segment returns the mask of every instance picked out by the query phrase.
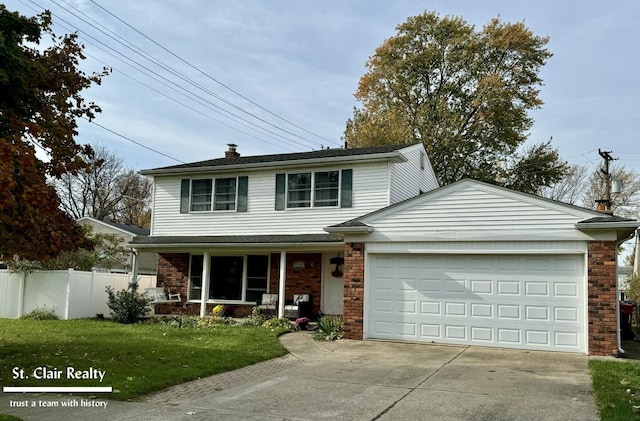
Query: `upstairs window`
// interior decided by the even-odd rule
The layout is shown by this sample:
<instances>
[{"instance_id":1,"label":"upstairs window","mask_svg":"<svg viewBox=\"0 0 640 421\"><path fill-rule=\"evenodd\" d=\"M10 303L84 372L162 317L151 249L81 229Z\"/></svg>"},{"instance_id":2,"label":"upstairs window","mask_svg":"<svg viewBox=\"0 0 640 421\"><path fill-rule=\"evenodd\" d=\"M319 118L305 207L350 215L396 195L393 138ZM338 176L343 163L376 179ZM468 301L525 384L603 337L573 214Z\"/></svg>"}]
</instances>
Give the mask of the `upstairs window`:
<instances>
[{"instance_id":1,"label":"upstairs window","mask_svg":"<svg viewBox=\"0 0 640 421\"><path fill-rule=\"evenodd\" d=\"M215 180L215 194L214 196L215 210L235 210L236 190L236 178L223 178Z\"/></svg>"},{"instance_id":2,"label":"upstairs window","mask_svg":"<svg viewBox=\"0 0 640 421\"><path fill-rule=\"evenodd\" d=\"M220 211L228 211L247 212L248 204L248 176L240 176L240 177L208 179L182 179L181 184L180 207L180 213Z\"/></svg>"},{"instance_id":3,"label":"upstairs window","mask_svg":"<svg viewBox=\"0 0 640 421\"><path fill-rule=\"evenodd\" d=\"M339 171L325 171L283 174L276 174L275 210L282 210L286 208L335 207L352 208L352 194L353 172L350 168Z\"/></svg>"},{"instance_id":4,"label":"upstairs window","mask_svg":"<svg viewBox=\"0 0 640 421\"><path fill-rule=\"evenodd\" d=\"M316 172L314 176L314 207L333 206L338 206L339 171L329 171L327 172Z\"/></svg>"},{"instance_id":5,"label":"upstairs window","mask_svg":"<svg viewBox=\"0 0 640 421\"><path fill-rule=\"evenodd\" d=\"M312 182L311 173L299 173L297 174L289 174L288 177L287 202L287 208L311 207L311 192Z\"/></svg>"},{"instance_id":6,"label":"upstairs window","mask_svg":"<svg viewBox=\"0 0 640 421\"><path fill-rule=\"evenodd\" d=\"M192 211L211 211L212 191L212 179L203 179L201 180L192 180L191 206L190 209Z\"/></svg>"}]
</instances>

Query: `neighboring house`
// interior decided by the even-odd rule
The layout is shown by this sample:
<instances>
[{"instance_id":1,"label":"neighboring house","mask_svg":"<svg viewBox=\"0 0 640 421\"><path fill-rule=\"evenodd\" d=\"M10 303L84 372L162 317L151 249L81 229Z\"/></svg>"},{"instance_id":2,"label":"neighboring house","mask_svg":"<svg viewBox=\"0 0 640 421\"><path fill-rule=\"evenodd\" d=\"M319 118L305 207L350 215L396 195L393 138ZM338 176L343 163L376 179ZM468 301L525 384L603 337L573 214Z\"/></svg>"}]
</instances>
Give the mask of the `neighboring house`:
<instances>
[{"instance_id":1,"label":"neighboring house","mask_svg":"<svg viewBox=\"0 0 640 421\"><path fill-rule=\"evenodd\" d=\"M620 293L626 294L628 287L628 280L632 277L633 273L633 266L618 266L618 277L617 275L618 283L618 289Z\"/></svg>"},{"instance_id":2,"label":"neighboring house","mask_svg":"<svg viewBox=\"0 0 640 421\"><path fill-rule=\"evenodd\" d=\"M149 230L144 228L109 221L101 220L91 217L84 217L77 220L79 224L87 225L91 226L94 233L107 234L112 234L121 238L120 245L126 247L133 238L143 236L149 236ZM137 260L138 274L151 275L156 275L158 258L157 253L149 252L138 253ZM127 273L132 271L133 267L133 250L127 257L125 261L120 262L110 268L104 268L108 271L118 273Z\"/></svg>"},{"instance_id":3,"label":"neighboring house","mask_svg":"<svg viewBox=\"0 0 640 421\"><path fill-rule=\"evenodd\" d=\"M374 338L587 353L595 355L616 355L618 347L616 272L616 243L627 239L640 223L466 179L439 189L422 144L351 149L331 149L304 153L240 157L232 144L225 158L143 171L143 175L154 177L155 187L151 236L134 238L132 245L136 250L159 252L158 285L183 295L183 303L156 305L156 312L178 311L206 315L215 304L233 305L234 315L246 315L265 293L279 294L278 315L296 294L310 294L312 314L343 314L345 337L353 339Z\"/></svg>"}]
</instances>

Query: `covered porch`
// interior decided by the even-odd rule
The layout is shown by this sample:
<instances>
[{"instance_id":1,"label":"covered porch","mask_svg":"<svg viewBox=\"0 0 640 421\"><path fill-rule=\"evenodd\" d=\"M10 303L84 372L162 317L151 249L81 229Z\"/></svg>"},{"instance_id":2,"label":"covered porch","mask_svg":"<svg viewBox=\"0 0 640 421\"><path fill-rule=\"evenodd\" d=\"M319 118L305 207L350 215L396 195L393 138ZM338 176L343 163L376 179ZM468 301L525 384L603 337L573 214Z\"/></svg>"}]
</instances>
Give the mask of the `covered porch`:
<instances>
[{"instance_id":1,"label":"covered porch","mask_svg":"<svg viewBox=\"0 0 640 421\"><path fill-rule=\"evenodd\" d=\"M223 305L227 316L242 317L249 315L254 307L262 304L263 297L276 299L269 308L278 317L291 316L291 307L295 296L306 295L310 300L303 305L305 316L314 318L321 314L341 315L343 300L343 270L344 244L340 238L326 234L306 235L259 236L147 237L130 244L135 251L155 251L159 254L157 286L172 294L180 293L182 298L180 302L155 304L155 314L185 314L207 316L216 305Z\"/></svg>"}]
</instances>

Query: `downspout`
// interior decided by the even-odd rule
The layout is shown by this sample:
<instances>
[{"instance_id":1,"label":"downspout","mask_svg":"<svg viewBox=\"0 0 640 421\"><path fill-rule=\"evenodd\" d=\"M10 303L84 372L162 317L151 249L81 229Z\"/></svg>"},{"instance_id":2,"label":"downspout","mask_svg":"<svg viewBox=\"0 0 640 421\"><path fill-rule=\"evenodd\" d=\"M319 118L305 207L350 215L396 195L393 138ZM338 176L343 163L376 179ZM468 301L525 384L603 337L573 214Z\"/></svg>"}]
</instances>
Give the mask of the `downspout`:
<instances>
[{"instance_id":1,"label":"downspout","mask_svg":"<svg viewBox=\"0 0 640 421\"><path fill-rule=\"evenodd\" d=\"M618 253L618 249L621 244L633 238L637 234L634 230L629 237L623 240L616 242L615 247L616 269L615 275L616 295L616 308L617 330L617 335L618 351L619 355L623 355L626 351L622 347L620 311L620 294L618 284L619 274Z\"/></svg>"},{"instance_id":2,"label":"downspout","mask_svg":"<svg viewBox=\"0 0 640 421\"><path fill-rule=\"evenodd\" d=\"M131 283L137 282L138 278L138 253L136 249L132 249L132 253L131 257L132 261L132 271L130 284Z\"/></svg>"}]
</instances>

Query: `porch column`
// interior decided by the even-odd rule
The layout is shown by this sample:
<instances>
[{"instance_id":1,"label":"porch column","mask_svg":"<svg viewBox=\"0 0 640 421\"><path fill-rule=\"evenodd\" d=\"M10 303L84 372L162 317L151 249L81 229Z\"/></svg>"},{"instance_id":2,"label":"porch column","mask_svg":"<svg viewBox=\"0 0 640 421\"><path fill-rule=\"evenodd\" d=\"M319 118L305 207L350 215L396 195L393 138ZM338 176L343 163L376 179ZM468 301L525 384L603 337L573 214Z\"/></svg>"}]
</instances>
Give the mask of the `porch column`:
<instances>
[{"instance_id":1,"label":"porch column","mask_svg":"<svg viewBox=\"0 0 640 421\"><path fill-rule=\"evenodd\" d=\"M205 251L203 257L202 281L201 290L201 296L200 317L205 317L207 312L206 309L206 302L208 298L209 294L209 285L210 263L210 253Z\"/></svg>"},{"instance_id":2,"label":"porch column","mask_svg":"<svg viewBox=\"0 0 640 421\"><path fill-rule=\"evenodd\" d=\"M278 301L278 317L280 318L284 317L285 293L285 287L286 265L286 252L281 250L280 255L279 278Z\"/></svg>"}]
</instances>

